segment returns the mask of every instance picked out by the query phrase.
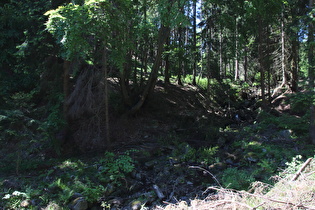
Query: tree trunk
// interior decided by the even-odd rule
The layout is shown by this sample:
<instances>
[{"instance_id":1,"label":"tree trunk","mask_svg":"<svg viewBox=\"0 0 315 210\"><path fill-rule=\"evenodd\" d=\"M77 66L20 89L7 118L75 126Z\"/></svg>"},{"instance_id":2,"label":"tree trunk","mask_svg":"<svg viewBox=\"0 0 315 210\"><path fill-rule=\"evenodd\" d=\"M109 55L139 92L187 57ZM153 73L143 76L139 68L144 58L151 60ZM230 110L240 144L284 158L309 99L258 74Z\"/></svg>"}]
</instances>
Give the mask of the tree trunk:
<instances>
[{"instance_id":1,"label":"tree trunk","mask_svg":"<svg viewBox=\"0 0 315 210\"><path fill-rule=\"evenodd\" d=\"M265 62L264 67L265 65L265 70L267 70L267 91L269 105L271 102L271 65L270 56L271 52L270 41L270 33L269 27L267 27L266 32L266 50L264 62Z\"/></svg>"},{"instance_id":2,"label":"tree trunk","mask_svg":"<svg viewBox=\"0 0 315 210\"><path fill-rule=\"evenodd\" d=\"M164 82L166 85L170 84L170 65L169 56L168 53L165 57L165 65L164 78ZM166 40L167 40L166 42L166 46L169 47L170 43L170 36L168 36Z\"/></svg>"},{"instance_id":3,"label":"tree trunk","mask_svg":"<svg viewBox=\"0 0 315 210\"><path fill-rule=\"evenodd\" d=\"M145 43L148 43L148 35L146 31L144 35L143 53L143 62L142 60L144 71L144 75L142 70L141 72L140 85L141 88L143 86L144 78L147 74L148 64L148 55L147 44ZM144 23L147 24L147 0L144 0L143 3L143 5Z\"/></svg>"},{"instance_id":4,"label":"tree trunk","mask_svg":"<svg viewBox=\"0 0 315 210\"><path fill-rule=\"evenodd\" d=\"M67 102L67 100L70 94L70 70L71 62L66 60L64 60L63 69L63 85L64 99L63 110L64 118L67 124L69 120L68 117L68 112L69 106Z\"/></svg>"},{"instance_id":5,"label":"tree trunk","mask_svg":"<svg viewBox=\"0 0 315 210\"><path fill-rule=\"evenodd\" d=\"M298 48L299 43L298 40L294 39L292 42L292 48L291 52L292 56L292 82L291 89L293 92L297 92L298 90L298 61L299 57Z\"/></svg>"},{"instance_id":6,"label":"tree trunk","mask_svg":"<svg viewBox=\"0 0 315 210\"><path fill-rule=\"evenodd\" d=\"M220 27L219 42L219 68L220 76L221 74L224 79L226 75L225 76L225 72L223 72L223 50L222 45L223 39L223 35L221 25Z\"/></svg>"},{"instance_id":7,"label":"tree trunk","mask_svg":"<svg viewBox=\"0 0 315 210\"><path fill-rule=\"evenodd\" d=\"M207 49L208 53L207 51L207 61L206 59L207 69L206 67L207 74L208 84L207 89L210 90L210 79L212 78L211 65L211 59L212 43L211 41L212 37L212 33L210 21L208 21L208 29L209 33L208 31Z\"/></svg>"},{"instance_id":8,"label":"tree trunk","mask_svg":"<svg viewBox=\"0 0 315 210\"><path fill-rule=\"evenodd\" d=\"M237 17L235 17L235 73L234 77L235 76L234 80L236 81L239 80L239 65L238 50L238 24Z\"/></svg>"},{"instance_id":9,"label":"tree trunk","mask_svg":"<svg viewBox=\"0 0 315 210\"><path fill-rule=\"evenodd\" d=\"M259 15L258 20L259 42L258 51L259 61L260 79L261 93L262 105L262 109L266 109L267 103L266 104L265 89L265 65L263 51L263 29L264 31L263 26L262 19Z\"/></svg>"},{"instance_id":10,"label":"tree trunk","mask_svg":"<svg viewBox=\"0 0 315 210\"><path fill-rule=\"evenodd\" d=\"M182 58L182 29L180 26L178 29L178 38L179 36L178 40L179 44L178 49L179 50L178 53L178 73L177 71L178 75L177 74L178 81L178 85L182 86L183 85L181 80L182 72L182 61L183 63Z\"/></svg>"},{"instance_id":11,"label":"tree trunk","mask_svg":"<svg viewBox=\"0 0 315 210\"><path fill-rule=\"evenodd\" d=\"M244 81L247 82L247 76L248 72L247 74L248 70L248 58L247 51L248 53L248 48L245 46L244 52L245 50L244 61Z\"/></svg>"},{"instance_id":12,"label":"tree trunk","mask_svg":"<svg viewBox=\"0 0 315 210\"><path fill-rule=\"evenodd\" d=\"M308 70L309 88L313 96L314 94L314 25L312 21L313 20L309 20L308 35L308 48L309 46L308 56L309 68ZM313 144L315 144L315 108L313 103L311 103L310 110L310 139ZM309 0L309 9L310 11L313 9L314 5L314 0Z\"/></svg>"},{"instance_id":13,"label":"tree trunk","mask_svg":"<svg viewBox=\"0 0 315 210\"><path fill-rule=\"evenodd\" d=\"M193 0L193 79L192 84L195 85L196 85L196 81L197 67L197 49L197 23L196 25L197 19L197 0Z\"/></svg>"},{"instance_id":14,"label":"tree trunk","mask_svg":"<svg viewBox=\"0 0 315 210\"><path fill-rule=\"evenodd\" d=\"M125 71L126 71L125 69L128 67L124 66L124 70L122 71L120 75L120 82L119 80L120 84L121 92L123 98L124 104L128 105L129 107L132 104L131 101L129 94L128 88L129 84L129 80L127 78L126 80L126 75Z\"/></svg>"},{"instance_id":15,"label":"tree trunk","mask_svg":"<svg viewBox=\"0 0 315 210\"><path fill-rule=\"evenodd\" d=\"M159 30L158 37L158 47L155 61L153 65L149 80L138 102L132 107L128 113L129 114L133 114L139 110L142 106L149 95L153 92L156 82L158 74L159 69L161 64L163 50L164 48L164 44L170 32L170 28L163 25L162 25Z\"/></svg>"},{"instance_id":16,"label":"tree trunk","mask_svg":"<svg viewBox=\"0 0 315 210\"><path fill-rule=\"evenodd\" d=\"M285 38L284 23L284 19L282 16L281 25L281 61L282 77L282 82L281 87L282 87L286 85L287 85L286 69L285 66L286 68L285 55ZM283 14L282 15L283 17Z\"/></svg>"},{"instance_id":17,"label":"tree trunk","mask_svg":"<svg viewBox=\"0 0 315 210\"><path fill-rule=\"evenodd\" d=\"M108 83L107 62L107 51L106 47L104 47L103 56L103 63L104 81L104 88L105 96L104 100L105 106L105 120L106 136L106 140L107 146L109 149L111 144L110 138L110 134L109 117L109 101L108 93L109 95L108 88Z\"/></svg>"},{"instance_id":18,"label":"tree trunk","mask_svg":"<svg viewBox=\"0 0 315 210\"><path fill-rule=\"evenodd\" d=\"M138 55L137 54L137 49L134 53L134 57L135 57L133 64L134 63L133 69L134 67L133 76L133 83L135 88L138 88L138 74L137 70L138 72L137 67L138 67L137 62Z\"/></svg>"}]
</instances>

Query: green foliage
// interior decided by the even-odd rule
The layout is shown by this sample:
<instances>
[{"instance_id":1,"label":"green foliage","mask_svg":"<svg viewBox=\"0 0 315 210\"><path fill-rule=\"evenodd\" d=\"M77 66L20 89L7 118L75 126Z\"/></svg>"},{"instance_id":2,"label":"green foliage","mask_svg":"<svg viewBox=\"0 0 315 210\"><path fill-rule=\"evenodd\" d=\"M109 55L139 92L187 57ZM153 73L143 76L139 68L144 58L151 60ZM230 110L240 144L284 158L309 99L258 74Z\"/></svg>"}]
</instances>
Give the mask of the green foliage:
<instances>
[{"instance_id":1,"label":"green foliage","mask_svg":"<svg viewBox=\"0 0 315 210\"><path fill-rule=\"evenodd\" d=\"M102 181L106 183L111 183L121 187L122 183L122 182L125 177L125 174L132 172L134 169L134 162L128 153L119 155L117 158L114 153L110 152L106 152L104 158L102 158L99 162L100 165L99 170L98 176Z\"/></svg>"},{"instance_id":2,"label":"green foliage","mask_svg":"<svg viewBox=\"0 0 315 210\"><path fill-rule=\"evenodd\" d=\"M311 92L300 92L290 95L289 96L289 103L291 106L292 112L301 114L305 114L308 113L309 109L311 104L315 102L315 97L313 93Z\"/></svg>"},{"instance_id":3,"label":"green foliage","mask_svg":"<svg viewBox=\"0 0 315 210\"><path fill-rule=\"evenodd\" d=\"M4 195L1 199L5 201L5 205L1 207L4 207L6 209L23 209L25 208L21 208L20 203L21 205L21 202L27 199L29 199L29 195L23 192L17 191L13 191L15 192L9 193ZM1 205L1 201L0 203Z\"/></svg>"},{"instance_id":4,"label":"green foliage","mask_svg":"<svg viewBox=\"0 0 315 210\"><path fill-rule=\"evenodd\" d=\"M215 156L218 151L218 146L212 147L202 147L197 149L190 146L187 144L183 143L181 144L177 144L176 148L178 148L172 152L172 158L177 159L175 160L182 161L192 163L197 163L206 165L210 164L214 162L216 156Z\"/></svg>"},{"instance_id":5,"label":"green foliage","mask_svg":"<svg viewBox=\"0 0 315 210\"><path fill-rule=\"evenodd\" d=\"M282 116L276 117L268 112L262 111L261 111L258 116L261 122L257 128L257 129L261 131L266 129L272 125L277 127L279 129L285 129L292 130L295 134L300 135L304 135L308 132L309 126L309 116L305 115L301 117L284 113L280 115Z\"/></svg>"},{"instance_id":6,"label":"green foliage","mask_svg":"<svg viewBox=\"0 0 315 210\"><path fill-rule=\"evenodd\" d=\"M247 190L251 183L255 180L249 171L235 168L227 168L223 173L221 180L223 186L225 187L234 189L239 190Z\"/></svg>"},{"instance_id":7,"label":"green foliage","mask_svg":"<svg viewBox=\"0 0 315 210\"><path fill-rule=\"evenodd\" d=\"M48 22L46 24L48 31L56 37L58 42L64 47L63 57L70 60L76 57L81 57L85 58L88 53L92 47L88 41L89 32L90 26L94 25L93 21L93 17L92 8L88 7L88 5L83 5L83 6L70 3L65 6L58 7L56 10L51 10L45 13L45 15L49 16Z\"/></svg>"},{"instance_id":8,"label":"green foliage","mask_svg":"<svg viewBox=\"0 0 315 210\"><path fill-rule=\"evenodd\" d=\"M72 200L73 195L76 193L82 194L87 201L91 203L97 202L105 195L111 194L116 189L124 186L126 175L134 170L135 166L135 161L130 157L132 151L128 151L118 156L111 152L106 152L104 156L95 162L91 162L87 163L82 160L65 160L49 170L43 172L36 181L37 188L22 187L22 189L25 193L14 192L14 189L10 189L2 188L7 190L6 194L2 200L0 200L0 205L13 209L19 208L21 201L28 199L30 200L35 199L43 206L53 203L63 206L67 206Z\"/></svg>"},{"instance_id":9,"label":"green foliage","mask_svg":"<svg viewBox=\"0 0 315 210\"><path fill-rule=\"evenodd\" d=\"M67 125L65 120L62 114L62 109L60 105L62 103L49 107L48 112L49 113L47 117L44 122L40 125L38 129L42 131L43 139L47 142L54 148L58 155L60 155L61 148L61 144L60 140L56 139L56 135L60 130L65 129Z\"/></svg>"},{"instance_id":10,"label":"green foliage","mask_svg":"<svg viewBox=\"0 0 315 210\"><path fill-rule=\"evenodd\" d=\"M199 78L199 76L196 80L198 86L203 89L206 90L208 85L208 82L207 78Z\"/></svg>"},{"instance_id":11,"label":"green foliage","mask_svg":"<svg viewBox=\"0 0 315 210\"><path fill-rule=\"evenodd\" d=\"M233 107L237 107L237 105L240 99L238 86L234 85L233 84L229 79L227 79L220 81L216 79L213 79L209 80L201 80L202 87L206 87L207 93L208 91L209 100L214 103L218 106L220 106L223 108ZM199 84L198 80L197 78L197 83Z\"/></svg>"},{"instance_id":12,"label":"green foliage","mask_svg":"<svg viewBox=\"0 0 315 210\"><path fill-rule=\"evenodd\" d=\"M206 90L208 85L208 79L206 78L197 77L196 80L197 86L201 88L202 89ZM183 80L183 82L192 84L193 78L193 76L189 74L187 74Z\"/></svg>"},{"instance_id":13,"label":"green foliage","mask_svg":"<svg viewBox=\"0 0 315 210\"><path fill-rule=\"evenodd\" d=\"M280 177L284 178L291 175L296 173L300 168L303 163L303 160L302 155L296 155L295 158L294 156L290 162L285 162L286 166L285 170L281 171L279 174Z\"/></svg>"},{"instance_id":14,"label":"green foliage","mask_svg":"<svg viewBox=\"0 0 315 210\"><path fill-rule=\"evenodd\" d=\"M63 205L67 203L74 192L72 188L67 184L63 182L61 178L57 179L57 180L50 184L48 189L53 193L54 193L57 198L57 200L61 202Z\"/></svg>"},{"instance_id":15,"label":"green foliage","mask_svg":"<svg viewBox=\"0 0 315 210\"><path fill-rule=\"evenodd\" d=\"M23 92L18 92L13 95L7 100L7 104L9 104L11 109L4 109L0 110L0 143L5 146L0 149L1 154L7 154L2 157L2 161L0 164L0 170L4 172L12 172L14 169L17 174L21 171L36 167L41 158L39 157L34 158L30 162L28 158L30 154L40 154L45 145L42 133L39 131L42 124L41 117L37 115L42 112L34 106L33 101L37 94L37 91L32 91L27 93Z\"/></svg>"}]
</instances>

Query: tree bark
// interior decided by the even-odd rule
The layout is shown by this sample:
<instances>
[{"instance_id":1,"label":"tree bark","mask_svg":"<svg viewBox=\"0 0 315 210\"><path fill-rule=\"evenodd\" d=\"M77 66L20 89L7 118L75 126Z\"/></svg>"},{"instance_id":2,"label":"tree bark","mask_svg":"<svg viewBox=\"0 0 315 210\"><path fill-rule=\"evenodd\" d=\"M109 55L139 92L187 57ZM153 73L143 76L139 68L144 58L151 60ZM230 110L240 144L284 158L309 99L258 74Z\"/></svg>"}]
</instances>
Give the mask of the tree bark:
<instances>
[{"instance_id":1,"label":"tree bark","mask_svg":"<svg viewBox=\"0 0 315 210\"><path fill-rule=\"evenodd\" d=\"M165 58L165 64L164 79L164 83L168 85L169 83L170 85L170 64L169 55L167 54ZM170 44L170 37L168 36L166 40L167 40L166 43L167 46L171 45Z\"/></svg>"},{"instance_id":2,"label":"tree bark","mask_svg":"<svg viewBox=\"0 0 315 210\"><path fill-rule=\"evenodd\" d=\"M129 80L127 79L126 78L125 69L128 67L124 67L124 70L121 72L120 77L120 81L119 79L120 84L121 92L123 98L124 104L128 105L129 107L131 104L131 100L129 94L128 88L129 84Z\"/></svg>"},{"instance_id":3,"label":"tree bark","mask_svg":"<svg viewBox=\"0 0 315 210\"><path fill-rule=\"evenodd\" d=\"M149 95L153 92L156 82L161 63L163 50L164 50L164 44L170 32L170 28L163 25L162 25L159 30L158 37L158 47L155 61L152 68L148 83L145 88L138 102L132 107L128 113L129 114L133 114L137 112L142 106Z\"/></svg>"},{"instance_id":4,"label":"tree bark","mask_svg":"<svg viewBox=\"0 0 315 210\"><path fill-rule=\"evenodd\" d=\"M266 101L265 92L265 65L263 51L263 30L264 30L263 28L262 17L259 16L258 19L259 42L258 51L259 60L260 78L261 93L262 105L262 109L266 109L266 105L267 105Z\"/></svg>"},{"instance_id":5,"label":"tree bark","mask_svg":"<svg viewBox=\"0 0 315 210\"><path fill-rule=\"evenodd\" d=\"M197 19L197 0L193 0L193 79L192 84L195 85L196 85L196 81L197 67L197 49L197 23L196 25Z\"/></svg>"},{"instance_id":6,"label":"tree bark","mask_svg":"<svg viewBox=\"0 0 315 210\"><path fill-rule=\"evenodd\" d=\"M224 71L223 73L223 48L222 43L223 45L223 35L221 25L220 27L219 42L219 70L220 74L219 72L221 79L222 77L225 78L226 76Z\"/></svg>"},{"instance_id":7,"label":"tree bark","mask_svg":"<svg viewBox=\"0 0 315 210\"><path fill-rule=\"evenodd\" d=\"M178 50L178 70L177 74L178 73L177 77L178 81L178 85L182 86L183 85L181 79L183 67L182 66L182 61L183 63L182 58L182 29L180 26L178 29L178 43L179 41Z\"/></svg>"},{"instance_id":8,"label":"tree bark","mask_svg":"<svg viewBox=\"0 0 315 210\"><path fill-rule=\"evenodd\" d=\"M299 46L298 48L299 43L298 40L294 39L292 42L292 51L291 49L292 57L292 80L291 89L293 92L297 92L298 90L298 61L299 57L298 50Z\"/></svg>"},{"instance_id":9,"label":"tree bark","mask_svg":"<svg viewBox=\"0 0 315 210\"><path fill-rule=\"evenodd\" d=\"M281 61L282 77L282 82L281 87L282 87L286 85L287 85L286 69L285 66L286 68L285 55L285 38L284 23L284 19L282 16L281 25ZM283 14L282 15L283 17Z\"/></svg>"},{"instance_id":10,"label":"tree bark","mask_svg":"<svg viewBox=\"0 0 315 210\"><path fill-rule=\"evenodd\" d=\"M111 143L110 138L110 134L109 117L109 101L108 93L109 95L108 88L108 83L107 62L107 51L106 47L104 47L103 54L103 59L102 57L103 63L104 81L104 90L105 96L104 100L105 106L105 119L106 135L106 139L107 147L110 148Z\"/></svg>"},{"instance_id":11,"label":"tree bark","mask_svg":"<svg viewBox=\"0 0 315 210\"><path fill-rule=\"evenodd\" d=\"M248 54L248 50L247 46L245 46L244 51L245 51L244 60L244 80L246 83L248 79L247 76L248 72L247 74L248 70L248 57L247 52Z\"/></svg>"},{"instance_id":12,"label":"tree bark","mask_svg":"<svg viewBox=\"0 0 315 210\"><path fill-rule=\"evenodd\" d=\"M239 65L238 50L239 52L238 47L239 43L238 42L238 24L237 17L235 17L235 73L234 77L235 76L234 80L236 81L239 80Z\"/></svg>"},{"instance_id":13,"label":"tree bark","mask_svg":"<svg viewBox=\"0 0 315 210\"><path fill-rule=\"evenodd\" d=\"M67 102L67 100L70 94L70 70L71 62L67 60L64 60L63 69L63 85L64 99L63 110L64 118L66 121L67 124L69 121L68 112L69 106Z\"/></svg>"}]
</instances>

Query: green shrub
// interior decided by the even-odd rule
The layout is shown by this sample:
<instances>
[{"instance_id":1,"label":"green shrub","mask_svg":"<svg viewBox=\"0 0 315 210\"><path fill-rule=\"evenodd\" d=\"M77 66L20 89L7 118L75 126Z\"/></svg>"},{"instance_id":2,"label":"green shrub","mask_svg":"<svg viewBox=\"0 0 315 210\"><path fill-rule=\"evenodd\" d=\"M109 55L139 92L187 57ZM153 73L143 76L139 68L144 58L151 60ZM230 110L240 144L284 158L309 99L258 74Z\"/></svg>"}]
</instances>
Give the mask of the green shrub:
<instances>
[{"instance_id":1,"label":"green shrub","mask_svg":"<svg viewBox=\"0 0 315 210\"><path fill-rule=\"evenodd\" d=\"M196 149L187 144L183 143L177 145L177 149L173 151L172 155L176 160L181 161L193 163L205 164L206 165L213 163L215 159L215 156L218 150L218 146L214 147L203 147Z\"/></svg>"},{"instance_id":2,"label":"green shrub","mask_svg":"<svg viewBox=\"0 0 315 210\"><path fill-rule=\"evenodd\" d=\"M297 172L300 168L303 163L302 158L302 156L300 155L296 155L298 156L293 157L291 161L289 162L284 163L286 164L287 168L279 173L279 176L284 178L293 174Z\"/></svg>"},{"instance_id":3,"label":"green shrub","mask_svg":"<svg viewBox=\"0 0 315 210\"><path fill-rule=\"evenodd\" d=\"M248 171L235 168L227 168L223 173L221 180L223 186L225 187L234 189L239 190L247 190L251 183L255 180L252 175L250 175Z\"/></svg>"},{"instance_id":4,"label":"green shrub","mask_svg":"<svg viewBox=\"0 0 315 210\"><path fill-rule=\"evenodd\" d=\"M98 178L102 179L105 182L109 182L115 185L120 186L122 185L122 182L125 177L125 174L129 173L133 171L135 167L134 162L134 160L130 157L129 152L122 154L118 156L111 152L106 152L104 158L101 159L99 163L100 164Z\"/></svg>"},{"instance_id":5,"label":"green shrub","mask_svg":"<svg viewBox=\"0 0 315 210\"><path fill-rule=\"evenodd\" d=\"M300 92L289 95L289 103L291 106L292 111L298 113L303 114L307 113L309 109L311 104L314 103L315 97L313 93L311 92Z\"/></svg>"},{"instance_id":6,"label":"green shrub","mask_svg":"<svg viewBox=\"0 0 315 210\"><path fill-rule=\"evenodd\" d=\"M20 205L23 200L29 199L29 197L26 193L18 191L13 191L15 192L5 194L5 196L1 198L4 202L4 209L23 209ZM0 203L1 205L1 201Z\"/></svg>"},{"instance_id":7,"label":"green shrub","mask_svg":"<svg viewBox=\"0 0 315 210\"><path fill-rule=\"evenodd\" d=\"M261 113L260 111L258 118L260 119L259 128L258 132L259 131L267 130L267 128L271 125L275 126L279 129L282 129L291 130L297 135L304 135L308 132L309 126L309 119L308 115L305 115L301 117L284 113L280 115L282 116L277 117L271 114L264 111L262 111Z\"/></svg>"}]
</instances>

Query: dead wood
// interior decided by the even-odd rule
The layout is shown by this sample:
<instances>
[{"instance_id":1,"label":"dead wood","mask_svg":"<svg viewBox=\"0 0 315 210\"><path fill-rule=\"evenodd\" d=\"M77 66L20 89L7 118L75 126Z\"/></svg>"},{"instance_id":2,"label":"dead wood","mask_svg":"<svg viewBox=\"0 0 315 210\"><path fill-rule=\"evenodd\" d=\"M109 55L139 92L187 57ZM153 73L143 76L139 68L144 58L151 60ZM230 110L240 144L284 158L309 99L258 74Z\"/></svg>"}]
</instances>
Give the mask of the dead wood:
<instances>
[{"instance_id":1,"label":"dead wood","mask_svg":"<svg viewBox=\"0 0 315 210\"><path fill-rule=\"evenodd\" d=\"M189 168L198 169L199 169L211 175L213 179L217 182L217 183L221 188L221 185L217 178L210 172L207 170L198 166L189 166Z\"/></svg>"},{"instance_id":2,"label":"dead wood","mask_svg":"<svg viewBox=\"0 0 315 210\"><path fill-rule=\"evenodd\" d=\"M104 141L103 137L106 136L107 129L105 127L105 117L106 115L104 98L105 98L104 76L102 71L92 66L88 66L87 68L82 70L76 81L74 89L68 98L67 103L68 107L68 115L70 119L73 136L75 142L77 147L82 148L84 151L89 149L98 148L104 146Z\"/></svg>"},{"instance_id":3,"label":"dead wood","mask_svg":"<svg viewBox=\"0 0 315 210\"><path fill-rule=\"evenodd\" d=\"M293 203L292 202L279 200L262 195L249 193L245 191L237 192L233 192L230 190L229 190L222 188L222 189L215 187L208 187L208 189L212 189L217 191L222 192L225 194L229 192L231 192L233 194L243 195L247 195L251 197L257 197L262 199L265 200L281 204L283 204L295 207L308 209L312 209L312 208L305 206L301 204ZM256 208L251 208L250 206L250 209L254 209ZM260 203L259 206L261 205ZM234 200L233 202L235 202Z\"/></svg>"},{"instance_id":4,"label":"dead wood","mask_svg":"<svg viewBox=\"0 0 315 210\"><path fill-rule=\"evenodd\" d=\"M305 162L295 174L293 178L292 177L291 181L294 181L298 179L301 174L310 163L311 163L312 159L313 158L308 158Z\"/></svg>"}]
</instances>

